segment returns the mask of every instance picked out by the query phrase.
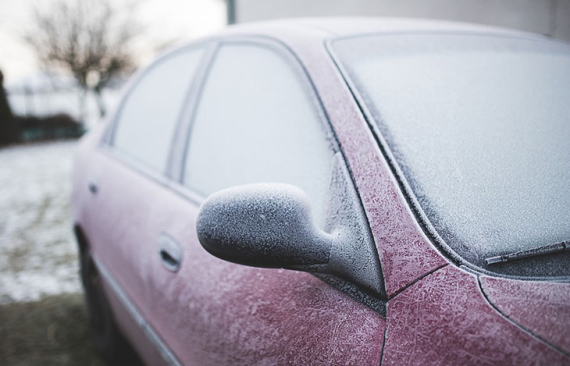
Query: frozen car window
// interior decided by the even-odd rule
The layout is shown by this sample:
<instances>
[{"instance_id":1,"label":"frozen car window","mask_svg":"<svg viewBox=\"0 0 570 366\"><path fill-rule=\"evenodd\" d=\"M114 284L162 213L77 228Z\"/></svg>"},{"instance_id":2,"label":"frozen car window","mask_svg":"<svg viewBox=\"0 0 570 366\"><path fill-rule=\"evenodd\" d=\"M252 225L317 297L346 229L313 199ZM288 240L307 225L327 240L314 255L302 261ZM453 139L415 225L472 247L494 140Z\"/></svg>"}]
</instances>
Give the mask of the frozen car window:
<instances>
[{"instance_id":1,"label":"frozen car window","mask_svg":"<svg viewBox=\"0 0 570 366\"><path fill-rule=\"evenodd\" d=\"M568 46L552 42L487 36L447 35L415 35L363 37L336 41L332 46L358 89L418 201L439 234L453 249L465 258L481 265L484 257L522 250L570 239L570 51Z\"/></svg>"},{"instance_id":2,"label":"frozen car window","mask_svg":"<svg viewBox=\"0 0 570 366\"><path fill-rule=\"evenodd\" d=\"M200 50L187 50L168 56L152 66L135 86L122 107L114 137L114 145L119 150L149 167L160 172L165 171L170 146L181 109L202 55L204 51Z\"/></svg>"},{"instance_id":3,"label":"frozen car window","mask_svg":"<svg viewBox=\"0 0 570 366\"><path fill-rule=\"evenodd\" d=\"M280 182L293 184L304 190L309 196L317 220L321 225L324 220L325 199L331 174L332 154L323 123L310 93L296 71L280 54L270 48L236 44L223 46L216 57L202 95L193 126L186 160L185 185L205 196L224 188L242 184L261 182Z\"/></svg>"}]
</instances>

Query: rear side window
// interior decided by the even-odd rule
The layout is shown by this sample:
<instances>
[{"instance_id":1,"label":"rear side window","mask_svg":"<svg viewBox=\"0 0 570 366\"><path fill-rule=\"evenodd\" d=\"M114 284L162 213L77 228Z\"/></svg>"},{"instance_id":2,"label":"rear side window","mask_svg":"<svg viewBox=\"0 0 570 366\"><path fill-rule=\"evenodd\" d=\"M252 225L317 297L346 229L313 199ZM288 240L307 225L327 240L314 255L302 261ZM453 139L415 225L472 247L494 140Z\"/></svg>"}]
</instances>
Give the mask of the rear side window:
<instances>
[{"instance_id":1,"label":"rear side window","mask_svg":"<svg viewBox=\"0 0 570 366\"><path fill-rule=\"evenodd\" d=\"M114 137L114 146L123 153L152 169L161 172L165 172L170 147L182 107L203 54L202 48L178 52L160 60L149 68L127 96L119 114Z\"/></svg>"},{"instance_id":2,"label":"rear side window","mask_svg":"<svg viewBox=\"0 0 570 366\"><path fill-rule=\"evenodd\" d=\"M186 160L184 184L199 194L206 196L221 189L237 185L260 182L279 182L292 184L301 188L308 194L318 223L323 225L326 196L330 179L333 153L318 105L308 82L303 80L301 72L279 52L269 47L235 43L222 46L219 50L205 84L192 127Z\"/></svg>"}]
</instances>

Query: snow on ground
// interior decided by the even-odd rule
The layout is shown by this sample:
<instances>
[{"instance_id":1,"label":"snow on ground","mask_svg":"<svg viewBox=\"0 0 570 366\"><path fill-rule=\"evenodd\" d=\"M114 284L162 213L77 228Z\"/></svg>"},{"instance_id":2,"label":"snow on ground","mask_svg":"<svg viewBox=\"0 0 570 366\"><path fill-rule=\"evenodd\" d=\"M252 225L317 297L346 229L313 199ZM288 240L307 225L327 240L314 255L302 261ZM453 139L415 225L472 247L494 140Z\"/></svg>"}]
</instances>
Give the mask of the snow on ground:
<instances>
[{"instance_id":1,"label":"snow on ground","mask_svg":"<svg viewBox=\"0 0 570 366\"><path fill-rule=\"evenodd\" d=\"M0 304L24 301L34 301L48 295L77 292L81 290L78 272L77 249L73 238L70 211L71 168L74 149L76 141L37 143L0 149Z\"/></svg>"}]
</instances>

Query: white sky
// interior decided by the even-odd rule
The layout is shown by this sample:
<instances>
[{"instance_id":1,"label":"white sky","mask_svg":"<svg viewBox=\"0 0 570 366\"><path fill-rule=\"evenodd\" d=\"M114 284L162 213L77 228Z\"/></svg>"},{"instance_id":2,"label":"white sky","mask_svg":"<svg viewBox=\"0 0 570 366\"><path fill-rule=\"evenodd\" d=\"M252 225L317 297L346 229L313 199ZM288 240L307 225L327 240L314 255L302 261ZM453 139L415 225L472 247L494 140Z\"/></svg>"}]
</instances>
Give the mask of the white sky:
<instances>
[{"instance_id":1,"label":"white sky","mask_svg":"<svg viewBox=\"0 0 570 366\"><path fill-rule=\"evenodd\" d=\"M165 43L174 40L181 41L199 37L216 31L224 27L226 22L226 8L224 0L143 0L138 12L140 21L146 28L144 34L139 37L136 47L140 63L144 64L156 54L156 48ZM20 39L20 35L30 22L32 10L36 4L44 8L55 0L0 0L0 69L4 73L6 85L38 71L39 67L32 50Z\"/></svg>"}]
</instances>

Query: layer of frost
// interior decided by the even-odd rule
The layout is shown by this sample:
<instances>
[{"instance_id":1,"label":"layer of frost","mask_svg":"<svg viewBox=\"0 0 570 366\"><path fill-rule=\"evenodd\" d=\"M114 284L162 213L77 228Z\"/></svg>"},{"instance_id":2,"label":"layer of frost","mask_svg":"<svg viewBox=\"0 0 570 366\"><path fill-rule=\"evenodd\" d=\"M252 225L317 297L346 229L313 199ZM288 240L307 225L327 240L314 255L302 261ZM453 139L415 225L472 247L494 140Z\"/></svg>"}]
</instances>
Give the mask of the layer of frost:
<instances>
[{"instance_id":1,"label":"layer of frost","mask_svg":"<svg viewBox=\"0 0 570 366\"><path fill-rule=\"evenodd\" d=\"M78 273L77 250L73 239L70 220L70 176L75 142L55 142L0 148L0 303L38 300L44 296L81 291Z\"/></svg>"}]
</instances>

